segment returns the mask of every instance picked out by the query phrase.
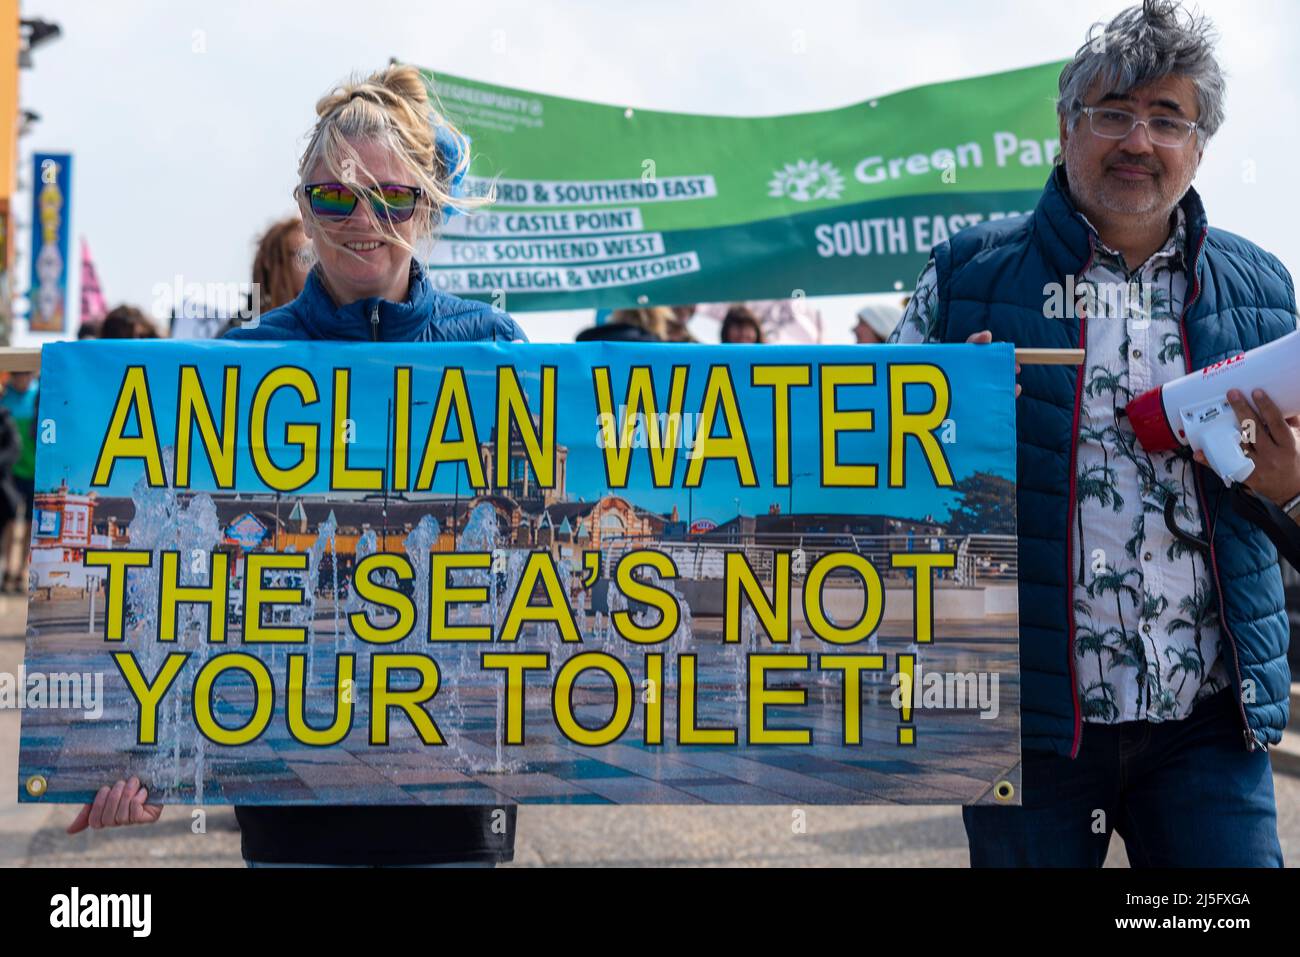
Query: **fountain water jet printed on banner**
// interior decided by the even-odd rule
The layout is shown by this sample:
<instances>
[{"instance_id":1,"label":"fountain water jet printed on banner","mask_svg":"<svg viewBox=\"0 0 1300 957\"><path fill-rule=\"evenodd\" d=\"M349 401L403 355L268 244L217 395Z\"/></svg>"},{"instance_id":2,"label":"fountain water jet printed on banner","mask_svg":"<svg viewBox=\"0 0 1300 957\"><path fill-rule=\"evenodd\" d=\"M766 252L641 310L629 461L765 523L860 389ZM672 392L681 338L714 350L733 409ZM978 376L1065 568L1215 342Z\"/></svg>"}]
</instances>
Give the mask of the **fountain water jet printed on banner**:
<instances>
[{"instance_id":1,"label":"fountain water jet printed on banner","mask_svg":"<svg viewBox=\"0 0 1300 957\"><path fill-rule=\"evenodd\" d=\"M1014 358L1010 345L883 347L455 344L252 344L104 341L45 346L26 672L103 675L102 706L94 713L52 706L24 707L18 789L23 801L84 802L104 783L135 773L163 803L964 803L1019 802L1019 673L1016 601Z\"/></svg>"}]
</instances>

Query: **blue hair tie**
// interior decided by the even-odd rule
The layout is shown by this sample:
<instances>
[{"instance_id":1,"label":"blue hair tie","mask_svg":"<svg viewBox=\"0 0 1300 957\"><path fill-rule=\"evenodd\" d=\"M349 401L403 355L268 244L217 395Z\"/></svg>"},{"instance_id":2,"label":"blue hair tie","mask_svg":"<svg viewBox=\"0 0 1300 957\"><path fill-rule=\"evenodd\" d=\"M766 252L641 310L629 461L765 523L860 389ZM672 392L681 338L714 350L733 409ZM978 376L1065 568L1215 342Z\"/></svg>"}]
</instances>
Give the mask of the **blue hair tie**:
<instances>
[{"instance_id":1,"label":"blue hair tie","mask_svg":"<svg viewBox=\"0 0 1300 957\"><path fill-rule=\"evenodd\" d=\"M448 192L454 199L465 195L463 181L468 169L468 162L464 168L459 168L463 154L467 154L470 142L468 136L461 135L463 139L458 139L447 125L439 124L435 131L435 146L440 158L449 174ZM443 222L463 212L455 205L449 204L442 208Z\"/></svg>"}]
</instances>

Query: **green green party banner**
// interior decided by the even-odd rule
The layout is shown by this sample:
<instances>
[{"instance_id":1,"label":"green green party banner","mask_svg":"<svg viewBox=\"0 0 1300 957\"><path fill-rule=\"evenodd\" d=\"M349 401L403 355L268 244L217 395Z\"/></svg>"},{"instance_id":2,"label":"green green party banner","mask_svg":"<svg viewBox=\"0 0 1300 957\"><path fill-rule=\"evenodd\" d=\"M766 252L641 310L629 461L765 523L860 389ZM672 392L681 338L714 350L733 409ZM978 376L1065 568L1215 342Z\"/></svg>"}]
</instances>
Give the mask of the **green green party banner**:
<instances>
[{"instance_id":1,"label":"green green party banner","mask_svg":"<svg viewBox=\"0 0 1300 957\"><path fill-rule=\"evenodd\" d=\"M1054 99L1060 62L987 76L919 87L834 110L772 117L727 117L659 112L549 96L428 71L446 113L473 141L468 188L479 193L494 181L497 199L490 207L449 220L429 264L438 287L462 296L492 300L512 311L571 308L601 308L875 292L911 288L932 247L967 225L1032 210L1059 147Z\"/></svg>"}]
</instances>

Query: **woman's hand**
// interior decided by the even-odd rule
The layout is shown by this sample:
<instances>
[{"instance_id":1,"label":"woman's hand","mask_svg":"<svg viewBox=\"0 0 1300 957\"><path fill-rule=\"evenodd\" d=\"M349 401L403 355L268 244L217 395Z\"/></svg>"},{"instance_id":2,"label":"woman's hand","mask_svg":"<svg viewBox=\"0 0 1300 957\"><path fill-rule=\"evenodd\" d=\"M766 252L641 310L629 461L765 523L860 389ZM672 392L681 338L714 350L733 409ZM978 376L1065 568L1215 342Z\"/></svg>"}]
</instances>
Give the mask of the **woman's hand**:
<instances>
[{"instance_id":1,"label":"woman's hand","mask_svg":"<svg viewBox=\"0 0 1300 957\"><path fill-rule=\"evenodd\" d=\"M965 342L972 344L987 344L992 342L993 340L991 331L985 330L971 334ZM1015 397L1019 397L1021 393L1021 385L1017 383L1015 389ZM1015 371L1018 376L1021 371L1021 366L1017 362L1015 366Z\"/></svg>"},{"instance_id":2,"label":"woman's hand","mask_svg":"<svg viewBox=\"0 0 1300 957\"><path fill-rule=\"evenodd\" d=\"M126 825L154 823L160 818L163 806L145 804L148 794L147 789L142 787L138 778L133 776L127 781L118 780L112 787L106 786L100 788L92 802L84 805L66 832L70 834L78 833L89 827L96 829Z\"/></svg>"},{"instance_id":3,"label":"woman's hand","mask_svg":"<svg viewBox=\"0 0 1300 957\"><path fill-rule=\"evenodd\" d=\"M1239 390L1229 390L1227 398L1241 424L1254 423L1254 430L1246 429L1245 438L1253 431L1253 443L1243 442L1246 453L1255 464L1254 472L1241 483L1257 495L1281 507L1300 493L1300 417L1286 418L1264 390L1255 390L1252 394L1258 413L1247 403L1244 395ZM1199 450L1194 457L1202 465L1208 464L1205 456Z\"/></svg>"}]
</instances>

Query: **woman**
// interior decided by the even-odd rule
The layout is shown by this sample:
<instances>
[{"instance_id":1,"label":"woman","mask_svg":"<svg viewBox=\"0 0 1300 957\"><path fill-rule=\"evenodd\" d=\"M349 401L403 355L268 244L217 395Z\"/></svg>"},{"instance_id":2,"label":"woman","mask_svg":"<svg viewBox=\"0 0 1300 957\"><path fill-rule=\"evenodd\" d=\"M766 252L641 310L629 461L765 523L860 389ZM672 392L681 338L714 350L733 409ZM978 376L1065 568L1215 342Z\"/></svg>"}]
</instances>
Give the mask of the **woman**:
<instances>
[{"instance_id":1,"label":"woman","mask_svg":"<svg viewBox=\"0 0 1300 957\"><path fill-rule=\"evenodd\" d=\"M764 336L758 319L750 309L743 305L735 305L728 310L721 326L720 339L721 343L760 344L764 343Z\"/></svg>"},{"instance_id":2,"label":"woman","mask_svg":"<svg viewBox=\"0 0 1300 957\"><path fill-rule=\"evenodd\" d=\"M299 216L293 215L275 223L265 232L259 241L253 262L252 277L259 291L260 307L267 310L275 309L287 304L297 297L304 287L312 265L311 248Z\"/></svg>"},{"instance_id":3,"label":"woman","mask_svg":"<svg viewBox=\"0 0 1300 957\"><path fill-rule=\"evenodd\" d=\"M279 308L291 302L302 292L314 260L311 245L306 236L300 216L295 214L274 223L258 237L252 267L252 281L255 294L249 305L253 315ZM222 338L232 329L241 325L244 320L237 316L225 321L216 336Z\"/></svg>"},{"instance_id":4,"label":"woman","mask_svg":"<svg viewBox=\"0 0 1300 957\"><path fill-rule=\"evenodd\" d=\"M655 340L667 342L691 342L695 341L683 322L679 319L672 307L656 307L614 310L609 316L607 324L615 326L637 326L649 333Z\"/></svg>"},{"instance_id":5,"label":"woman","mask_svg":"<svg viewBox=\"0 0 1300 957\"><path fill-rule=\"evenodd\" d=\"M459 198L455 193L468 165L468 141L433 109L423 76L415 68L395 65L360 82L338 88L317 103L318 120L299 166L298 200L304 229L318 259L301 293L292 301L226 333L236 341L297 339L394 341L523 340L523 332L507 314L435 290L421 265L417 247L429 244L445 216L483 201ZM515 808L436 806L364 807L236 807L246 862L256 864L489 864L513 858ZM157 820L162 808L146 804L147 794L135 778L104 789L83 809L68 831Z\"/></svg>"},{"instance_id":6,"label":"woman","mask_svg":"<svg viewBox=\"0 0 1300 957\"><path fill-rule=\"evenodd\" d=\"M99 328L98 337L102 339L155 339L160 338L158 330L143 311L133 306L124 304L116 307L106 315Z\"/></svg>"}]
</instances>

